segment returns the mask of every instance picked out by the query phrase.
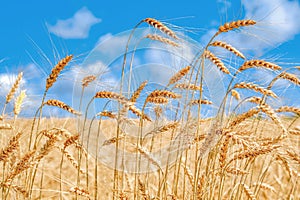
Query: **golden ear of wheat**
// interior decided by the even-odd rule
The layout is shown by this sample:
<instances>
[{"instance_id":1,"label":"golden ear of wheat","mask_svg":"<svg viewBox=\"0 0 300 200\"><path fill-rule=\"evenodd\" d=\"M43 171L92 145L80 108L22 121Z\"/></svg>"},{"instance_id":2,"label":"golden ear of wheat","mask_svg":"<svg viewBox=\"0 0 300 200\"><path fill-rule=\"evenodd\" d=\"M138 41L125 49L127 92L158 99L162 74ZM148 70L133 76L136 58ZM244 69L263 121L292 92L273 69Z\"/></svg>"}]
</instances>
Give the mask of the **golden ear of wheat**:
<instances>
[{"instance_id":1,"label":"golden ear of wheat","mask_svg":"<svg viewBox=\"0 0 300 200\"><path fill-rule=\"evenodd\" d=\"M142 91L145 87L147 85L148 81L143 81L145 82L142 82L135 92L134 92L129 101L132 102L136 102L136 101L139 97Z\"/></svg>"},{"instance_id":2,"label":"golden ear of wheat","mask_svg":"<svg viewBox=\"0 0 300 200\"><path fill-rule=\"evenodd\" d=\"M199 104L209 105L213 104L211 101L203 99L194 99L196 100L192 100L188 103L191 105L201 105Z\"/></svg>"},{"instance_id":3,"label":"golden ear of wheat","mask_svg":"<svg viewBox=\"0 0 300 200\"><path fill-rule=\"evenodd\" d=\"M68 105L61 101L53 99L51 99L47 101L43 104L45 105L58 107L71 113L75 115L81 115L81 113L77 111Z\"/></svg>"},{"instance_id":4,"label":"golden ear of wheat","mask_svg":"<svg viewBox=\"0 0 300 200\"><path fill-rule=\"evenodd\" d=\"M300 108L289 106L283 106L279 107L276 111L277 112L290 112L294 113L298 115L300 115Z\"/></svg>"},{"instance_id":5,"label":"golden ear of wheat","mask_svg":"<svg viewBox=\"0 0 300 200\"><path fill-rule=\"evenodd\" d=\"M205 50L204 55L207 58L217 66L222 72L226 74L230 74L229 70L227 69L222 61L211 52L209 50Z\"/></svg>"},{"instance_id":6,"label":"golden ear of wheat","mask_svg":"<svg viewBox=\"0 0 300 200\"><path fill-rule=\"evenodd\" d=\"M233 90L232 89L231 94L237 101L240 100L240 94L235 90Z\"/></svg>"},{"instance_id":7,"label":"golden ear of wheat","mask_svg":"<svg viewBox=\"0 0 300 200\"><path fill-rule=\"evenodd\" d=\"M23 76L23 72L20 72L18 75L16 80L14 84L11 88L10 92L7 94L6 99L6 104L8 104L11 100L19 86L21 82Z\"/></svg>"},{"instance_id":8,"label":"golden ear of wheat","mask_svg":"<svg viewBox=\"0 0 300 200\"><path fill-rule=\"evenodd\" d=\"M170 78L168 85L174 84L175 83L182 79L190 70L191 68L191 66L185 66L187 67L183 68L176 73L175 75Z\"/></svg>"},{"instance_id":9,"label":"golden ear of wheat","mask_svg":"<svg viewBox=\"0 0 300 200\"><path fill-rule=\"evenodd\" d=\"M181 84L177 84L173 87L180 89L189 90L199 90L200 92L201 88L201 87L194 84L189 84L181 83L183 84L179 83Z\"/></svg>"},{"instance_id":10,"label":"golden ear of wheat","mask_svg":"<svg viewBox=\"0 0 300 200\"><path fill-rule=\"evenodd\" d=\"M89 83L93 82L96 78L96 76L92 75L91 75L84 77L82 80L82 87L86 87L90 84Z\"/></svg>"},{"instance_id":11,"label":"golden ear of wheat","mask_svg":"<svg viewBox=\"0 0 300 200\"><path fill-rule=\"evenodd\" d=\"M240 20L236 21L230 22L223 24L225 25L220 26L218 32L215 34L217 35L221 33L231 31L229 30L237 29L244 26L248 26L255 25L256 23L256 21L252 20Z\"/></svg>"},{"instance_id":12,"label":"golden ear of wheat","mask_svg":"<svg viewBox=\"0 0 300 200\"><path fill-rule=\"evenodd\" d=\"M164 103L166 102L166 100L160 97L170 98L177 99L175 98L180 98L181 96L173 92L165 90L154 90L154 91L150 93L147 97L145 103L146 101L146 103L151 101L155 102L155 101L159 102L160 101ZM160 98L162 99L159 99Z\"/></svg>"},{"instance_id":13,"label":"golden ear of wheat","mask_svg":"<svg viewBox=\"0 0 300 200\"><path fill-rule=\"evenodd\" d=\"M46 82L46 91L55 83L57 78L60 73L68 63L72 60L73 56L74 55L69 55L59 61L57 65L53 68L51 73L47 79Z\"/></svg>"},{"instance_id":14,"label":"golden ear of wheat","mask_svg":"<svg viewBox=\"0 0 300 200\"><path fill-rule=\"evenodd\" d=\"M143 20L143 21L147 23L155 28L156 28L173 38L175 39L179 39L175 33L161 22L153 18L147 18Z\"/></svg>"},{"instance_id":15,"label":"golden ear of wheat","mask_svg":"<svg viewBox=\"0 0 300 200\"><path fill-rule=\"evenodd\" d=\"M221 41L215 41L209 45L219 47L221 47L233 53L237 56L243 59L245 59L245 56L239 51L237 49L226 43Z\"/></svg>"},{"instance_id":16,"label":"golden ear of wheat","mask_svg":"<svg viewBox=\"0 0 300 200\"><path fill-rule=\"evenodd\" d=\"M300 85L300 79L296 76L293 74L285 72L282 72L279 76L280 78L285 79L295 84L296 85Z\"/></svg>"},{"instance_id":17,"label":"golden ear of wheat","mask_svg":"<svg viewBox=\"0 0 300 200\"><path fill-rule=\"evenodd\" d=\"M21 106L23 102L23 101L26 96L25 90L22 90L20 94L17 98L15 102L14 110L14 114L15 116L19 115L19 114L21 110Z\"/></svg>"},{"instance_id":18,"label":"golden ear of wheat","mask_svg":"<svg viewBox=\"0 0 300 200\"><path fill-rule=\"evenodd\" d=\"M153 40L159 41L166 44L176 47L179 47L179 44L169 39L156 34L149 34L144 37L147 38Z\"/></svg>"},{"instance_id":19,"label":"golden ear of wheat","mask_svg":"<svg viewBox=\"0 0 300 200\"><path fill-rule=\"evenodd\" d=\"M276 94L272 91L267 89L265 89L256 85L257 84L242 82L236 84L235 83L234 88L246 89L250 89L254 91L258 92L265 95L271 96L275 98L278 98Z\"/></svg>"},{"instance_id":20,"label":"golden ear of wheat","mask_svg":"<svg viewBox=\"0 0 300 200\"><path fill-rule=\"evenodd\" d=\"M255 67L261 67L267 69L275 70L279 70L283 69L279 66L273 63L264 61L265 60L250 60L243 63L243 65L237 70L240 72L245 70L248 69Z\"/></svg>"}]
</instances>

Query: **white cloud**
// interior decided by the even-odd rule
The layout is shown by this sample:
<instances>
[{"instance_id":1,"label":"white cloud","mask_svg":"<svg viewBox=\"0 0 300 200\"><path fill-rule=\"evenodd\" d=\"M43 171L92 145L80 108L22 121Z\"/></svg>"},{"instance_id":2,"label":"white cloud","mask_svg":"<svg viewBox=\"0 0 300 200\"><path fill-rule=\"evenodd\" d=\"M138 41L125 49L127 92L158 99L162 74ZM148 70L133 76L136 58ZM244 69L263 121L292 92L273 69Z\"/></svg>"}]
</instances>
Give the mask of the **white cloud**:
<instances>
[{"instance_id":1,"label":"white cloud","mask_svg":"<svg viewBox=\"0 0 300 200\"><path fill-rule=\"evenodd\" d=\"M257 21L257 24L255 26L242 29L242 34L238 31L233 31L227 34L226 33L219 36L223 40L229 43L242 50L248 50L257 56L261 56L267 50L278 46L283 43L292 39L300 32L300 21L297 19L300 19L300 7L298 1L280 0L255 0L247 1L242 1L242 5L245 11L244 19L252 19ZM211 35L213 30L209 30L206 35L202 36L202 40L207 42Z\"/></svg>"},{"instance_id":2,"label":"white cloud","mask_svg":"<svg viewBox=\"0 0 300 200\"><path fill-rule=\"evenodd\" d=\"M97 18L85 7L83 7L75 13L73 17L68 19L62 20L58 20L56 24L54 25L47 24L48 30L52 33L60 37L67 39L80 39L87 38L89 34L90 28L94 25L101 22L101 19Z\"/></svg>"}]
</instances>

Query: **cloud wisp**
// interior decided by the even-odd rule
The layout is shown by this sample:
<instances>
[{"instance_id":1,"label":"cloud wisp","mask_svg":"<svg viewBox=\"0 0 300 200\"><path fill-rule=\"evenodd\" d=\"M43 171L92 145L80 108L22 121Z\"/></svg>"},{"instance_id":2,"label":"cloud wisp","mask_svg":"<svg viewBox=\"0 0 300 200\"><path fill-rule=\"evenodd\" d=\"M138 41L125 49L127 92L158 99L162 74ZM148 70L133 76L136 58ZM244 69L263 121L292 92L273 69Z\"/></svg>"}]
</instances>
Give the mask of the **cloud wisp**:
<instances>
[{"instance_id":1,"label":"cloud wisp","mask_svg":"<svg viewBox=\"0 0 300 200\"><path fill-rule=\"evenodd\" d=\"M101 19L95 17L92 12L85 7L83 7L74 14L74 16L68 19L62 20L58 20L55 25L51 25L47 23L47 27L50 33L52 33L59 37L61 37L65 39L83 39L88 37L89 36L89 32L92 26L96 24L101 22Z\"/></svg>"}]
</instances>

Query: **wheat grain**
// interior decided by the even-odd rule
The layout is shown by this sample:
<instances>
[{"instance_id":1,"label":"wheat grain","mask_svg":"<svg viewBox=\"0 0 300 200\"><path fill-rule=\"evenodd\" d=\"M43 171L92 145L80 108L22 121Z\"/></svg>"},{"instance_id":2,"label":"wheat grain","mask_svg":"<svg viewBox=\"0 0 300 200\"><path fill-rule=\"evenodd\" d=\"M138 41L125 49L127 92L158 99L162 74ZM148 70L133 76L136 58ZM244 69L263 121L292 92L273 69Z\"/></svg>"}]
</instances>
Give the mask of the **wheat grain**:
<instances>
[{"instance_id":1,"label":"wheat grain","mask_svg":"<svg viewBox=\"0 0 300 200\"><path fill-rule=\"evenodd\" d=\"M174 75L170 78L168 85L174 84L175 83L182 79L190 70L191 68L191 66L187 66L185 67L180 70Z\"/></svg>"},{"instance_id":2,"label":"wheat grain","mask_svg":"<svg viewBox=\"0 0 300 200\"><path fill-rule=\"evenodd\" d=\"M169 39L156 34L149 34L144 37L146 38L150 38L148 39L159 41L161 42L175 47L179 47L179 44Z\"/></svg>"},{"instance_id":3,"label":"wheat grain","mask_svg":"<svg viewBox=\"0 0 300 200\"><path fill-rule=\"evenodd\" d=\"M252 83L241 82L236 84L235 83L234 88L246 89L250 89L263 94L266 95L276 98L277 98L277 96L273 91L266 89L263 88L258 86L257 85Z\"/></svg>"},{"instance_id":4,"label":"wheat grain","mask_svg":"<svg viewBox=\"0 0 300 200\"><path fill-rule=\"evenodd\" d=\"M147 85L148 81L143 81L145 82L142 82L135 92L133 94L130 99L130 102L136 102L136 101L139 97L142 91L145 87Z\"/></svg>"},{"instance_id":5,"label":"wheat grain","mask_svg":"<svg viewBox=\"0 0 300 200\"><path fill-rule=\"evenodd\" d=\"M91 75L84 77L82 80L82 87L86 87L92 82L96 79L96 76L92 75Z\"/></svg>"},{"instance_id":6,"label":"wheat grain","mask_svg":"<svg viewBox=\"0 0 300 200\"><path fill-rule=\"evenodd\" d=\"M241 59L245 59L245 56L239 51L237 49L226 43L221 41L216 41L212 43L209 45L214 46L218 46L223 48L233 53L237 56L243 58Z\"/></svg>"},{"instance_id":7,"label":"wheat grain","mask_svg":"<svg viewBox=\"0 0 300 200\"><path fill-rule=\"evenodd\" d=\"M300 135L300 131L298 130L289 130L288 133L292 135L296 135L299 136Z\"/></svg>"},{"instance_id":8,"label":"wheat grain","mask_svg":"<svg viewBox=\"0 0 300 200\"><path fill-rule=\"evenodd\" d=\"M20 72L17 77L14 84L13 85L10 90L6 97L6 101L5 104L8 104L11 100L19 86L21 82L23 75L23 74L24 73Z\"/></svg>"},{"instance_id":9,"label":"wheat grain","mask_svg":"<svg viewBox=\"0 0 300 200\"><path fill-rule=\"evenodd\" d=\"M69 55L59 61L57 65L53 68L51 73L47 79L46 82L46 91L48 91L51 86L52 88L52 86L56 81L56 80L60 73L68 63L72 60L73 56L74 55Z\"/></svg>"},{"instance_id":10,"label":"wheat grain","mask_svg":"<svg viewBox=\"0 0 300 200\"><path fill-rule=\"evenodd\" d=\"M80 117L81 113L75 110L74 109L63 102L58 100L52 99L51 99L47 101L43 104L45 105L58 107L71 113L75 115L79 115Z\"/></svg>"},{"instance_id":11,"label":"wheat grain","mask_svg":"<svg viewBox=\"0 0 300 200\"><path fill-rule=\"evenodd\" d=\"M254 97L250 97L250 98L246 100L252 103L258 104L258 105L262 104L262 99L260 97L252 96Z\"/></svg>"},{"instance_id":12,"label":"wheat grain","mask_svg":"<svg viewBox=\"0 0 300 200\"><path fill-rule=\"evenodd\" d=\"M47 155L48 155L51 150L52 150L55 145L56 141L57 143L57 138L53 137L53 138L48 139L44 145L42 147L38 153L38 154L35 158L35 160L37 163L41 161L41 159L42 159Z\"/></svg>"},{"instance_id":13,"label":"wheat grain","mask_svg":"<svg viewBox=\"0 0 300 200\"><path fill-rule=\"evenodd\" d=\"M255 25L256 23L256 21L252 20L240 20L236 21L230 22L223 24L225 25L220 26L218 32L215 34L217 35L221 33L231 31L229 30L237 29L244 26L248 26Z\"/></svg>"},{"instance_id":14,"label":"wheat grain","mask_svg":"<svg viewBox=\"0 0 300 200\"><path fill-rule=\"evenodd\" d=\"M276 193L276 189L272 186L266 183L253 183L254 186L258 186L263 189L268 190L272 192Z\"/></svg>"},{"instance_id":15,"label":"wheat grain","mask_svg":"<svg viewBox=\"0 0 300 200\"><path fill-rule=\"evenodd\" d=\"M243 65L237 70L240 72L245 70L248 69L255 67L262 67L268 69L275 70L279 70L283 69L279 66L273 63L264 61L262 60L250 60L243 63Z\"/></svg>"},{"instance_id":16,"label":"wheat grain","mask_svg":"<svg viewBox=\"0 0 300 200\"><path fill-rule=\"evenodd\" d=\"M30 197L29 196L29 194L23 187L9 183L0 183L1 188L2 187L11 188L15 190L15 191L20 193L26 198Z\"/></svg>"},{"instance_id":17,"label":"wheat grain","mask_svg":"<svg viewBox=\"0 0 300 200\"><path fill-rule=\"evenodd\" d=\"M207 58L217 66L223 73L230 74L229 70L227 69L222 61L211 52L209 50L205 50L204 55Z\"/></svg>"},{"instance_id":18,"label":"wheat grain","mask_svg":"<svg viewBox=\"0 0 300 200\"><path fill-rule=\"evenodd\" d=\"M14 114L15 116L19 115L19 114L21 110L21 106L23 102L24 98L26 98L26 95L25 90L22 90L20 94L17 98L15 102L14 109Z\"/></svg>"},{"instance_id":19,"label":"wheat grain","mask_svg":"<svg viewBox=\"0 0 300 200\"><path fill-rule=\"evenodd\" d=\"M274 110L268 105L267 104L263 104L258 107L263 111L261 112L263 112L269 116L275 123L276 124L284 131L284 134L288 132L287 131L280 119L276 114Z\"/></svg>"},{"instance_id":20,"label":"wheat grain","mask_svg":"<svg viewBox=\"0 0 300 200\"><path fill-rule=\"evenodd\" d=\"M147 18L143 20L143 21L156 28L173 38L175 39L179 39L175 33L161 22L155 19L151 18Z\"/></svg>"}]
</instances>

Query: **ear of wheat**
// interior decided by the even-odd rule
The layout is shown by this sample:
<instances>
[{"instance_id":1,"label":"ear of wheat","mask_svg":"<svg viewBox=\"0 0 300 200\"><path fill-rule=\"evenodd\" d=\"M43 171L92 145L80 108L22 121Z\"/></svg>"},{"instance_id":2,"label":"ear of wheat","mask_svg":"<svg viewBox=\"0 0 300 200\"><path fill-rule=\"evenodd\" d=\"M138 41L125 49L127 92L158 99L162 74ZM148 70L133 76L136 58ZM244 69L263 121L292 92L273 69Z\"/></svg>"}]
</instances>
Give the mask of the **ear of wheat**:
<instances>
[{"instance_id":1,"label":"ear of wheat","mask_svg":"<svg viewBox=\"0 0 300 200\"><path fill-rule=\"evenodd\" d=\"M173 87L180 89L189 90L199 90L200 92L201 88L201 87L194 84L187 84L183 83L181 84L177 84Z\"/></svg>"},{"instance_id":2,"label":"ear of wheat","mask_svg":"<svg viewBox=\"0 0 300 200\"><path fill-rule=\"evenodd\" d=\"M191 68L191 66L185 66L187 67L183 68L176 73L175 75L170 78L168 85L174 84L175 83L182 79L190 70Z\"/></svg>"},{"instance_id":3,"label":"ear of wheat","mask_svg":"<svg viewBox=\"0 0 300 200\"><path fill-rule=\"evenodd\" d=\"M206 105L210 105L213 103L211 101L203 99L194 99L196 100L191 100L189 104L192 105L198 105L202 104Z\"/></svg>"},{"instance_id":4,"label":"ear of wheat","mask_svg":"<svg viewBox=\"0 0 300 200\"><path fill-rule=\"evenodd\" d=\"M245 62L244 62L242 66L238 69L240 72L245 70L248 69L255 67L261 67L266 69L275 70L279 70L283 69L279 66L273 63L264 61L262 60L250 60Z\"/></svg>"},{"instance_id":5,"label":"ear of wheat","mask_svg":"<svg viewBox=\"0 0 300 200\"><path fill-rule=\"evenodd\" d=\"M266 89L260 87L252 83L241 82L236 84L235 84L234 88L249 89L253 90L262 94L267 95L272 97L277 98L277 96L273 91Z\"/></svg>"},{"instance_id":6,"label":"ear of wheat","mask_svg":"<svg viewBox=\"0 0 300 200\"><path fill-rule=\"evenodd\" d=\"M11 100L19 86L21 82L23 75L23 74L21 71L18 75L16 80L14 84L11 88L10 92L7 94L6 99L6 104L8 104Z\"/></svg>"},{"instance_id":7,"label":"ear of wheat","mask_svg":"<svg viewBox=\"0 0 300 200\"><path fill-rule=\"evenodd\" d=\"M92 82L96 79L96 76L92 75L91 75L84 77L82 80L82 87L86 87Z\"/></svg>"},{"instance_id":8,"label":"ear of wheat","mask_svg":"<svg viewBox=\"0 0 300 200\"><path fill-rule=\"evenodd\" d=\"M241 59L245 59L245 56L239 51L237 49L226 43L221 41L216 41L210 44L212 46L221 47L233 53L237 56L243 58Z\"/></svg>"},{"instance_id":9,"label":"ear of wheat","mask_svg":"<svg viewBox=\"0 0 300 200\"><path fill-rule=\"evenodd\" d=\"M256 21L252 20L239 20L237 21L230 22L228 23L223 24L225 25L220 26L218 32L215 34L217 35L221 33L230 31L234 29L237 29L244 26L248 26L255 25L256 23Z\"/></svg>"},{"instance_id":10,"label":"ear of wheat","mask_svg":"<svg viewBox=\"0 0 300 200\"><path fill-rule=\"evenodd\" d=\"M222 61L211 52L208 50L207 49L204 53L204 56L207 58L217 66L222 72L226 74L230 74L229 70L227 69Z\"/></svg>"},{"instance_id":11,"label":"ear of wheat","mask_svg":"<svg viewBox=\"0 0 300 200\"><path fill-rule=\"evenodd\" d=\"M46 82L46 92L56 81L56 80L60 73L68 63L72 60L73 56L74 55L69 55L67 56L58 62L58 64L53 68L51 73L47 79Z\"/></svg>"},{"instance_id":12,"label":"ear of wheat","mask_svg":"<svg viewBox=\"0 0 300 200\"><path fill-rule=\"evenodd\" d=\"M143 82L142 82L135 92L133 94L130 99L131 102L136 102L136 101L139 97L142 91L146 86L148 82L149 81L145 81Z\"/></svg>"},{"instance_id":13,"label":"ear of wheat","mask_svg":"<svg viewBox=\"0 0 300 200\"><path fill-rule=\"evenodd\" d=\"M279 76L280 78L285 79L295 84L296 85L300 85L300 79L296 76L293 74L285 72L282 72Z\"/></svg>"},{"instance_id":14,"label":"ear of wheat","mask_svg":"<svg viewBox=\"0 0 300 200\"><path fill-rule=\"evenodd\" d=\"M19 114L21 110L21 106L23 102L23 101L26 96L25 90L22 90L20 94L17 98L15 102L14 111L15 116L19 115Z\"/></svg>"},{"instance_id":15,"label":"ear of wheat","mask_svg":"<svg viewBox=\"0 0 300 200\"><path fill-rule=\"evenodd\" d=\"M237 101L240 100L240 94L235 90L233 90L232 89L231 94Z\"/></svg>"},{"instance_id":16,"label":"ear of wheat","mask_svg":"<svg viewBox=\"0 0 300 200\"><path fill-rule=\"evenodd\" d=\"M61 101L53 99L51 99L47 101L43 104L45 105L58 107L71 113L75 115L81 115L81 113L73 109L73 108Z\"/></svg>"},{"instance_id":17,"label":"ear of wheat","mask_svg":"<svg viewBox=\"0 0 300 200\"><path fill-rule=\"evenodd\" d=\"M166 44L176 47L179 47L179 44L169 39L156 34L149 34L144 37L147 38L153 40L159 41Z\"/></svg>"},{"instance_id":18,"label":"ear of wheat","mask_svg":"<svg viewBox=\"0 0 300 200\"><path fill-rule=\"evenodd\" d=\"M179 39L175 33L161 22L153 18L147 18L143 20L143 21L156 28L173 38L175 39Z\"/></svg>"},{"instance_id":19,"label":"ear of wheat","mask_svg":"<svg viewBox=\"0 0 300 200\"><path fill-rule=\"evenodd\" d=\"M127 98L126 98L122 95L115 92L105 91L100 91L96 93L94 97L95 98L103 98L116 100L120 102L121 103L126 104L130 104L130 103Z\"/></svg>"},{"instance_id":20,"label":"ear of wheat","mask_svg":"<svg viewBox=\"0 0 300 200\"><path fill-rule=\"evenodd\" d=\"M281 106L280 108L276 109L276 112L290 112L294 113L298 115L300 115L300 108L289 106Z\"/></svg>"}]
</instances>

